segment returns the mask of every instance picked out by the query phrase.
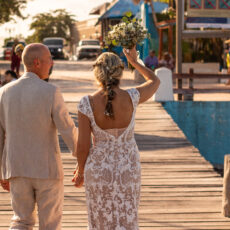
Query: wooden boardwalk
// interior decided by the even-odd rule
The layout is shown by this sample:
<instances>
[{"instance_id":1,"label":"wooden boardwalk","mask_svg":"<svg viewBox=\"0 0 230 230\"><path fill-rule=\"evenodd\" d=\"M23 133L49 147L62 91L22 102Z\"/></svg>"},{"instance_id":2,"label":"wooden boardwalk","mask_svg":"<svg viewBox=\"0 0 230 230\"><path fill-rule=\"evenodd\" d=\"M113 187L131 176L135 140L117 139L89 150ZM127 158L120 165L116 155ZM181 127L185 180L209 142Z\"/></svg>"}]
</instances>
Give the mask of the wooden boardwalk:
<instances>
[{"instance_id":1,"label":"wooden boardwalk","mask_svg":"<svg viewBox=\"0 0 230 230\"><path fill-rule=\"evenodd\" d=\"M205 160L186 138L182 132L163 108L161 104L149 102L139 106L136 118L136 138L140 151L142 166L142 179L141 200L139 212L139 223L140 229L147 230L156 230L201 229L214 229L218 230L225 229L230 229L230 219L224 218L221 214L222 182L222 178L213 170L212 165ZM87 217L85 201L84 188L80 189L73 187L71 181L72 175L75 165L75 161L66 150L65 146L61 140L61 146L63 154L63 159L65 175L65 196L63 216L63 230L69 230L86 229L87 225ZM8 229L9 224L12 213L9 194L0 190L0 230L4 230ZM67 103L72 116L77 123L76 108L76 103Z\"/></svg>"}]
</instances>

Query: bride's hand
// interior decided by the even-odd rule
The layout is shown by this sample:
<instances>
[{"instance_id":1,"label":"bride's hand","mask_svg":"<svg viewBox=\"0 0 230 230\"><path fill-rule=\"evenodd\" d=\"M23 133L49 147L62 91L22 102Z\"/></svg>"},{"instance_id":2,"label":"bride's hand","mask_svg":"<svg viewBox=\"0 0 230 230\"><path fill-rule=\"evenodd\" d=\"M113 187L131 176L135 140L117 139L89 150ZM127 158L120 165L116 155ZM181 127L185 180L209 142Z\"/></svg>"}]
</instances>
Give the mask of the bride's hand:
<instances>
[{"instance_id":1,"label":"bride's hand","mask_svg":"<svg viewBox=\"0 0 230 230\"><path fill-rule=\"evenodd\" d=\"M135 45L132 49L128 49L124 48L123 51L123 52L125 55L129 63L130 62L131 64L137 62L137 54L136 47Z\"/></svg>"},{"instance_id":2,"label":"bride's hand","mask_svg":"<svg viewBox=\"0 0 230 230\"><path fill-rule=\"evenodd\" d=\"M74 186L78 188L82 187L84 183L84 174L83 173L79 173L78 169L77 171L76 169L74 173L75 174L72 180L73 183L74 181Z\"/></svg>"}]
</instances>

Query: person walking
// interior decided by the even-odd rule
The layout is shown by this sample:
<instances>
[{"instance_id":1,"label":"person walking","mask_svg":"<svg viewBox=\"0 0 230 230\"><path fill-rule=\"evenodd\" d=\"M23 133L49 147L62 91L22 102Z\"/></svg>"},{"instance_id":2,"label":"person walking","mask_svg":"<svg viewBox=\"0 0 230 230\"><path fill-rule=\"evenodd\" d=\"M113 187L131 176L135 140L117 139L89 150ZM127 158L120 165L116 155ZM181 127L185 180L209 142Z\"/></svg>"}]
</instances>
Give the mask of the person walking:
<instances>
[{"instance_id":1,"label":"person walking","mask_svg":"<svg viewBox=\"0 0 230 230\"><path fill-rule=\"evenodd\" d=\"M12 202L12 206L14 213L12 220L10 229L18 230L23 229L32 230L35 224L35 205L37 202L39 221L39 230L61 230L61 224L63 200L63 171L58 138L57 133L57 129L59 131L70 150L76 152L77 136L76 126L70 117L59 89L55 86L43 80L48 78L50 70L53 65L52 57L48 48L42 44L36 43L25 47L22 56L25 72L21 78L4 86L0 90L0 172L0 182L4 190L10 191Z\"/></svg>"},{"instance_id":2,"label":"person walking","mask_svg":"<svg viewBox=\"0 0 230 230\"><path fill-rule=\"evenodd\" d=\"M11 54L11 70L16 72L16 73L19 78L19 73L21 61L21 57L16 54L15 49L19 44L19 42L17 38L16 40L15 38L14 43L12 47Z\"/></svg>"},{"instance_id":3,"label":"person walking","mask_svg":"<svg viewBox=\"0 0 230 230\"><path fill-rule=\"evenodd\" d=\"M76 154L78 163L73 180L76 187L81 187L85 181L85 187L88 211L89 230L115 230L119 229L134 230L138 230L138 211L140 196L141 172L139 152L134 136L135 116L137 106L150 98L156 91L159 86L160 81L151 70L142 65L137 62L137 53L135 47L131 50L123 50L124 53L131 65L137 69L145 78L146 82L138 87L125 90L121 89L119 84L123 73L123 66L122 62L118 56L109 52L104 53L99 56L94 66L94 73L97 80L100 85L100 89L90 96L84 96L80 101L78 109L79 134ZM93 143L91 147L91 132L93 135Z\"/></svg>"}]
</instances>

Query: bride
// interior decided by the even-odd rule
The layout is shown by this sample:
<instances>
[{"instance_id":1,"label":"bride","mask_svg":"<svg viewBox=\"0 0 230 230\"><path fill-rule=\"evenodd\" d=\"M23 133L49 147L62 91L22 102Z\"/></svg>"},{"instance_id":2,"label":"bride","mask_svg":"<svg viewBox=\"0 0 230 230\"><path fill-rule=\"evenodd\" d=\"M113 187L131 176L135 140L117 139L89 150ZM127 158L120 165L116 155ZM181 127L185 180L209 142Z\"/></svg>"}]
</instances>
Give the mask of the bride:
<instances>
[{"instance_id":1,"label":"bride","mask_svg":"<svg viewBox=\"0 0 230 230\"><path fill-rule=\"evenodd\" d=\"M150 98L156 91L159 86L160 82L151 70L142 65L137 62L137 55L135 47L131 50L123 50L124 54L131 65L144 76L146 82L138 87L125 90L121 89L119 85L123 70L123 65L119 57L112 53L107 52L102 54L98 57L94 66L94 72L96 79L100 85L100 89L91 95L83 97L80 101L78 108L79 136L78 139L77 158L78 164L73 181L76 187L81 187L85 182L85 187L88 212L89 230L138 230L138 210L140 195L141 172L139 152L134 137L134 131L136 107ZM92 146L91 143L91 133L92 135Z\"/></svg>"}]
</instances>

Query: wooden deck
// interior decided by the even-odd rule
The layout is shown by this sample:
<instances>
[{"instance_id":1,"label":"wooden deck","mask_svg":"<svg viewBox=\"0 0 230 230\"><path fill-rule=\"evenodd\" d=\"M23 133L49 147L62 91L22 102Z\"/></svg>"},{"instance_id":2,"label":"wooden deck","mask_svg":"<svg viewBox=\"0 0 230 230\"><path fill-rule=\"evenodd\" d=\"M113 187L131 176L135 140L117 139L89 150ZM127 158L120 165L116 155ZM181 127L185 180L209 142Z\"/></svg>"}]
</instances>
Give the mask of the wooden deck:
<instances>
[{"instance_id":1,"label":"wooden deck","mask_svg":"<svg viewBox=\"0 0 230 230\"><path fill-rule=\"evenodd\" d=\"M139 223L140 229L147 230L156 230L201 229L219 229L230 229L230 219L224 218L221 214L222 182L222 178L213 170L212 165L205 160L186 138L182 132L163 108L161 104L149 102L139 106L136 118L136 138L140 151L142 166L142 179L141 200L139 212ZM77 189L72 186L71 179L75 164L75 160L66 152L66 148L62 141L61 142L65 175L65 196L63 216L63 230L69 230L86 229L87 225L87 217L85 201L84 189ZM12 213L9 194L0 190L0 230L4 230L8 229L9 224ZM67 103L72 116L77 122L76 111L76 103Z\"/></svg>"}]
</instances>

